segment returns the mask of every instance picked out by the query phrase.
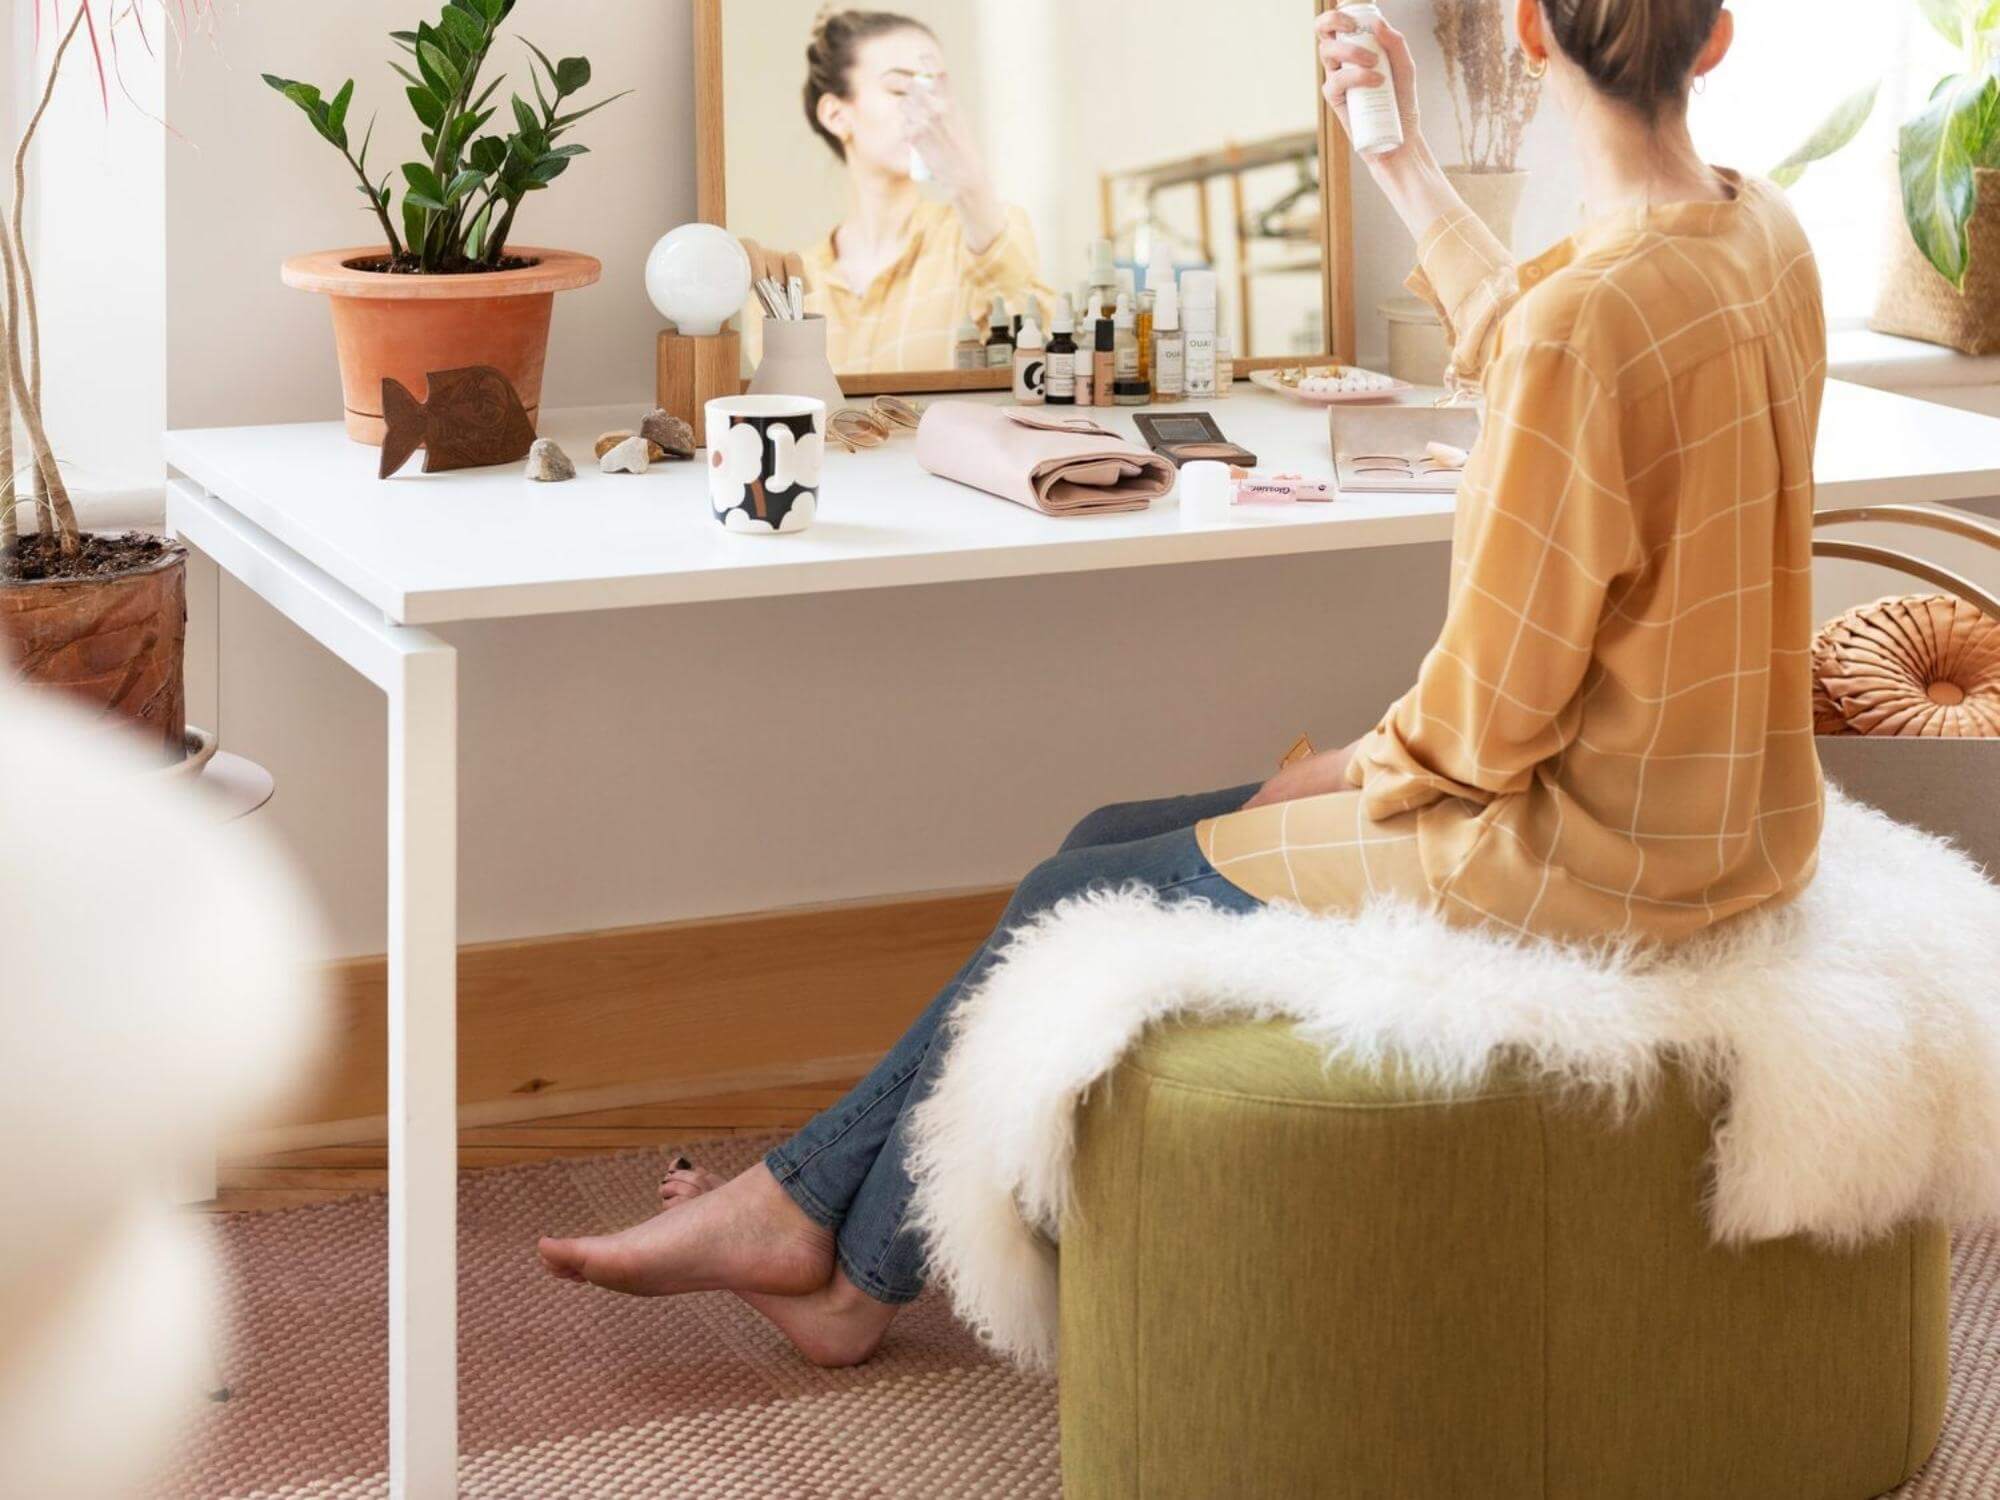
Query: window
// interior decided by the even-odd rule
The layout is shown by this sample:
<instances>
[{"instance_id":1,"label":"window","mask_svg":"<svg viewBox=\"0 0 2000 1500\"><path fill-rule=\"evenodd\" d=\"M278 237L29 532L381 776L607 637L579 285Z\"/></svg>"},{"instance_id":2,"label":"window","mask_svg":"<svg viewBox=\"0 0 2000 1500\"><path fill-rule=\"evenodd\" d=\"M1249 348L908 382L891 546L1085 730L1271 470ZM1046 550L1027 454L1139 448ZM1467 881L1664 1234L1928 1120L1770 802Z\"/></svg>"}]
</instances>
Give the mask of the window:
<instances>
[{"instance_id":1,"label":"window","mask_svg":"<svg viewBox=\"0 0 2000 1500\"><path fill-rule=\"evenodd\" d=\"M1872 312L1890 234L1907 232L1901 221L1894 157L1898 128L1923 102L1936 80L1953 67L1953 50L1922 20L1916 4L1883 4L1876 0L1754 0L1736 7L1737 35L1733 53L1692 104L1690 126L1706 160L1764 174L1793 151L1840 101L1880 77L1883 84L1873 113L1860 135L1841 152L1812 166L1789 194L1819 259L1830 318L1837 324L1856 324Z\"/></svg>"}]
</instances>

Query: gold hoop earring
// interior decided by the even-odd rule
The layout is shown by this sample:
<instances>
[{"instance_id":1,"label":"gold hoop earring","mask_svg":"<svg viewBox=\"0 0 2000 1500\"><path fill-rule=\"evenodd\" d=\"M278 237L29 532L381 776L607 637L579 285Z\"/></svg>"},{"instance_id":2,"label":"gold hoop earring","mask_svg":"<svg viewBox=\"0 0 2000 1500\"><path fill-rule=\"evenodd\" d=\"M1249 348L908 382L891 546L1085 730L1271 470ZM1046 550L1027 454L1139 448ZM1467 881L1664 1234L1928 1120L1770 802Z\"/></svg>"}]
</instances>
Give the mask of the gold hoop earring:
<instances>
[{"instance_id":1,"label":"gold hoop earring","mask_svg":"<svg viewBox=\"0 0 2000 1500\"><path fill-rule=\"evenodd\" d=\"M1549 58L1545 55L1538 57L1531 57L1525 66L1525 72L1528 78L1539 82L1545 78L1549 69Z\"/></svg>"}]
</instances>

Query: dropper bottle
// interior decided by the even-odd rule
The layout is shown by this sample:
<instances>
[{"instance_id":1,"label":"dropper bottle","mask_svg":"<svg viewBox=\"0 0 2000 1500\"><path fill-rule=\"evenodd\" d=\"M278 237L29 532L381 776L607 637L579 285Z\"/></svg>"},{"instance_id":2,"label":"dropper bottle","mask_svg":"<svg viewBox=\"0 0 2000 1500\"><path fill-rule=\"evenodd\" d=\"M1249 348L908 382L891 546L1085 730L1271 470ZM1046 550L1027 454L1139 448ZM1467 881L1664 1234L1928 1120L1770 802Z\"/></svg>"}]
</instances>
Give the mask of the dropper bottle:
<instances>
[{"instance_id":1,"label":"dropper bottle","mask_svg":"<svg viewBox=\"0 0 2000 1500\"><path fill-rule=\"evenodd\" d=\"M1076 375L1077 347L1073 338L1074 324L1072 306L1068 294L1063 294L1057 298L1052 325L1052 336L1046 350L1044 373L1044 400L1047 405L1073 406L1077 404L1077 382Z\"/></svg>"},{"instance_id":2,"label":"dropper bottle","mask_svg":"<svg viewBox=\"0 0 2000 1500\"><path fill-rule=\"evenodd\" d=\"M1181 328L1178 289L1170 274L1158 287L1154 318L1152 389L1152 401L1155 405L1176 403L1185 399L1185 338Z\"/></svg>"},{"instance_id":3,"label":"dropper bottle","mask_svg":"<svg viewBox=\"0 0 2000 1500\"><path fill-rule=\"evenodd\" d=\"M1101 305L1095 322L1095 350L1093 362L1093 404L1098 407L1109 407L1115 405L1116 366L1115 318L1102 315Z\"/></svg>"},{"instance_id":4,"label":"dropper bottle","mask_svg":"<svg viewBox=\"0 0 2000 1500\"><path fill-rule=\"evenodd\" d=\"M1076 331L1075 380L1075 406L1092 406L1095 399L1094 371L1096 348L1096 328L1100 313L1100 306L1095 296L1087 296L1085 303L1085 313Z\"/></svg>"},{"instance_id":5,"label":"dropper bottle","mask_svg":"<svg viewBox=\"0 0 2000 1500\"><path fill-rule=\"evenodd\" d=\"M1014 353L1014 337L1005 297L996 293L992 301L989 335L985 347L988 368L1011 369Z\"/></svg>"}]
</instances>

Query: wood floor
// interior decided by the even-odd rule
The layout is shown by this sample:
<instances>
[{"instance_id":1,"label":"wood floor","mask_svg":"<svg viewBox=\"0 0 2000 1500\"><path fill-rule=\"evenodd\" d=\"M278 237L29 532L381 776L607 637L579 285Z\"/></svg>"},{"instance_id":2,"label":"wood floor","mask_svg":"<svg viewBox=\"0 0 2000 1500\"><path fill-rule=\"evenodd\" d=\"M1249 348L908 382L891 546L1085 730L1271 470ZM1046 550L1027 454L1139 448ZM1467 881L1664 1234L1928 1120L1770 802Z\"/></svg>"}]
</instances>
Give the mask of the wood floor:
<instances>
[{"instance_id":1,"label":"wood floor","mask_svg":"<svg viewBox=\"0 0 2000 1500\"><path fill-rule=\"evenodd\" d=\"M794 1129L847 1091L850 1081L766 1089L663 1104L603 1110L512 1125L467 1128L461 1131L459 1160L462 1171L665 1146L706 1137L769 1134ZM221 1163L218 1197L202 1207L215 1212L264 1212L324 1202L387 1186L387 1141L377 1138Z\"/></svg>"}]
</instances>

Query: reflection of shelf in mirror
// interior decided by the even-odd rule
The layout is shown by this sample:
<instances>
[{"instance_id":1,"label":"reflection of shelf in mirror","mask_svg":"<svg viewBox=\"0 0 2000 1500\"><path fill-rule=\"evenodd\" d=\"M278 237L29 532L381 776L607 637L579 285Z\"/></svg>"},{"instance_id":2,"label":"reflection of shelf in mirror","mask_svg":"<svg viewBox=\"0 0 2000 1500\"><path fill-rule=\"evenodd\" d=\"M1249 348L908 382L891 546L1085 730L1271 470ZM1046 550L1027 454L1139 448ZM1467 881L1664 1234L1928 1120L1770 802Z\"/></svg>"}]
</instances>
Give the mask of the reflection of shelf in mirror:
<instances>
[{"instance_id":1,"label":"reflection of shelf in mirror","mask_svg":"<svg viewBox=\"0 0 2000 1500\"><path fill-rule=\"evenodd\" d=\"M1234 239L1236 293L1228 312L1236 330L1233 339L1238 355L1257 352L1249 348L1255 313L1253 286L1255 279L1275 271L1282 275L1294 269L1289 261L1276 267L1257 264L1251 250L1256 243L1297 244L1318 242L1319 234L1265 234L1263 221L1290 208L1305 194L1317 195L1320 140L1317 131L1296 131L1222 147L1140 167L1103 172L1100 176L1102 234L1119 239L1119 199L1121 192L1143 198L1147 224L1158 221L1157 199L1171 189L1193 190L1200 253L1208 265L1219 266L1215 216L1210 201L1210 184L1225 180L1230 196L1228 214L1220 227ZM1297 167L1301 180L1259 216L1250 214L1245 178L1257 171L1289 165Z\"/></svg>"},{"instance_id":2,"label":"reflection of shelf in mirror","mask_svg":"<svg viewBox=\"0 0 2000 1500\"><path fill-rule=\"evenodd\" d=\"M1107 177L1154 192L1173 187L1200 183L1219 176L1235 174L1304 159L1318 163L1319 139L1315 131L1288 133L1254 142L1232 145L1150 166L1110 171Z\"/></svg>"}]
</instances>

